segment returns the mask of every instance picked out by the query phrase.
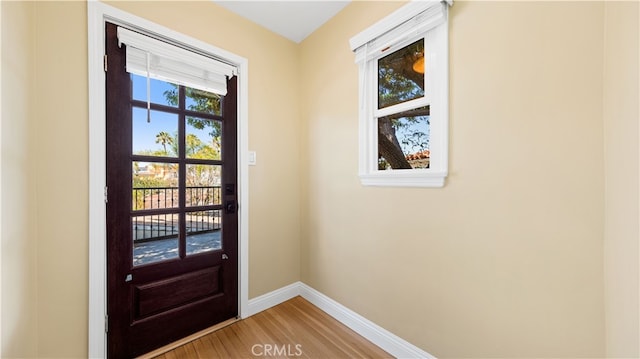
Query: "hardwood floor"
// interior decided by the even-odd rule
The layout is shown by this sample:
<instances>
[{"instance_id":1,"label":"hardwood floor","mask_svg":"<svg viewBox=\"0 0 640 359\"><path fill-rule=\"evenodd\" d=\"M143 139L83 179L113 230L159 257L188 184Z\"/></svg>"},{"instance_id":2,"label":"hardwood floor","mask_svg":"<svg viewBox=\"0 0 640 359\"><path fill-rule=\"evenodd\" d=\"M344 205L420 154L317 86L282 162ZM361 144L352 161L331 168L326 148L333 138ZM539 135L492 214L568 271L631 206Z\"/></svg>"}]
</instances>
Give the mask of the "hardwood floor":
<instances>
[{"instance_id":1,"label":"hardwood floor","mask_svg":"<svg viewBox=\"0 0 640 359\"><path fill-rule=\"evenodd\" d=\"M239 321L154 358L160 359L213 358L378 358L392 358L384 351L340 323L301 297L296 297L288 301L246 319Z\"/></svg>"}]
</instances>

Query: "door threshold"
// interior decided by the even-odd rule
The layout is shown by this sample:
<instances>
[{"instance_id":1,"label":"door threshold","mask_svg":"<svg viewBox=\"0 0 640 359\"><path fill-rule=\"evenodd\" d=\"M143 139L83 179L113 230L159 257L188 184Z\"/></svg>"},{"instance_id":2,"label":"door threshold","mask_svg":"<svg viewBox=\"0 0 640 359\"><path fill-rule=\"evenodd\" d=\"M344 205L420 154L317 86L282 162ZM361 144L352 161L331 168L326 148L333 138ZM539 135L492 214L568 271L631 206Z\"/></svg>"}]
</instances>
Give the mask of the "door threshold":
<instances>
[{"instance_id":1,"label":"door threshold","mask_svg":"<svg viewBox=\"0 0 640 359\"><path fill-rule=\"evenodd\" d=\"M150 359L156 357L179 347L202 337L232 324L240 320L237 316L236 318L232 318L200 331L181 339L154 350L150 352L137 357L137 359Z\"/></svg>"}]
</instances>

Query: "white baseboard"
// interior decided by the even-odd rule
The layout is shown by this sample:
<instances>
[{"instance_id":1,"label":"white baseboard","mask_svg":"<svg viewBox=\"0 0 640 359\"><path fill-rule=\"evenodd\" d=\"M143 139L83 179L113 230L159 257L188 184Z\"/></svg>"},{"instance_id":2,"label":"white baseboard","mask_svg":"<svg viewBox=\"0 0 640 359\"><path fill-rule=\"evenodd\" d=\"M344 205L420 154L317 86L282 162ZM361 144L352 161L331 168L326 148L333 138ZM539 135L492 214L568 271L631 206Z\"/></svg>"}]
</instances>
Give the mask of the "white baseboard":
<instances>
[{"instance_id":1,"label":"white baseboard","mask_svg":"<svg viewBox=\"0 0 640 359\"><path fill-rule=\"evenodd\" d=\"M397 336L337 302L300 281L292 284L261 296L253 299L249 301L249 313L252 315L281 303L298 295L304 298L340 322L387 352L397 358L420 358L435 359L434 356Z\"/></svg>"},{"instance_id":2,"label":"white baseboard","mask_svg":"<svg viewBox=\"0 0 640 359\"><path fill-rule=\"evenodd\" d=\"M281 288L249 300L248 303L248 316L251 316L265 310L284 302L297 296L300 295L300 282L297 282Z\"/></svg>"}]
</instances>

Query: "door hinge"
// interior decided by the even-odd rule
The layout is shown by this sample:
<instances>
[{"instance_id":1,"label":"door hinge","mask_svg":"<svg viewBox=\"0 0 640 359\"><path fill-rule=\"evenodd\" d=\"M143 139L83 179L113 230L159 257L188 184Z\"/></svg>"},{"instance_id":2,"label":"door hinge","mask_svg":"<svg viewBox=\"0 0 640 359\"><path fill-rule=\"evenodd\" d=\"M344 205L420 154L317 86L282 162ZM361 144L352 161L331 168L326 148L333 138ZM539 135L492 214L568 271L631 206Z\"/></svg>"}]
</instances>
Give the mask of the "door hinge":
<instances>
[{"instance_id":1,"label":"door hinge","mask_svg":"<svg viewBox=\"0 0 640 359\"><path fill-rule=\"evenodd\" d=\"M107 203L108 203L108 187L105 186L104 189L104 202Z\"/></svg>"},{"instance_id":2,"label":"door hinge","mask_svg":"<svg viewBox=\"0 0 640 359\"><path fill-rule=\"evenodd\" d=\"M105 54L103 58L103 63L104 71L107 72L108 68L108 56Z\"/></svg>"},{"instance_id":3,"label":"door hinge","mask_svg":"<svg viewBox=\"0 0 640 359\"><path fill-rule=\"evenodd\" d=\"M105 333L108 333L108 315L105 315Z\"/></svg>"}]
</instances>

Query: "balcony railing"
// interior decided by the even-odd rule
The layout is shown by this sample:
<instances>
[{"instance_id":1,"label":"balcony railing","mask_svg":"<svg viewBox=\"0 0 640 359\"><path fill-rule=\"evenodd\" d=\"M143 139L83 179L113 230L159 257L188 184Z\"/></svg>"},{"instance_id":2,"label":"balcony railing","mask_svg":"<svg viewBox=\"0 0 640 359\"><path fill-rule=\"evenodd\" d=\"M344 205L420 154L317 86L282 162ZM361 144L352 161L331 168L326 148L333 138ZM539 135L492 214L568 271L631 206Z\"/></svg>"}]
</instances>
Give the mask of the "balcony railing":
<instances>
[{"instance_id":1,"label":"balcony railing","mask_svg":"<svg viewBox=\"0 0 640 359\"><path fill-rule=\"evenodd\" d=\"M178 187L146 187L144 188L134 188L132 192L132 208L134 211L138 210L176 208L179 206L178 191ZM221 186L188 186L185 191L187 207L197 206L216 205L221 204Z\"/></svg>"},{"instance_id":2,"label":"balcony railing","mask_svg":"<svg viewBox=\"0 0 640 359\"><path fill-rule=\"evenodd\" d=\"M151 215L141 215L132 217L133 242L142 242L159 240L177 237L179 232L179 219L178 214L155 214ZM164 209L177 208L179 204L178 187L147 187L145 188L134 188L132 194L132 207L134 211L154 209ZM212 232L221 229L222 210L206 210L186 212L186 232L187 236L195 234ZM186 187L186 207L217 205L221 204L221 190L220 186L207 187L201 186Z\"/></svg>"}]
</instances>

